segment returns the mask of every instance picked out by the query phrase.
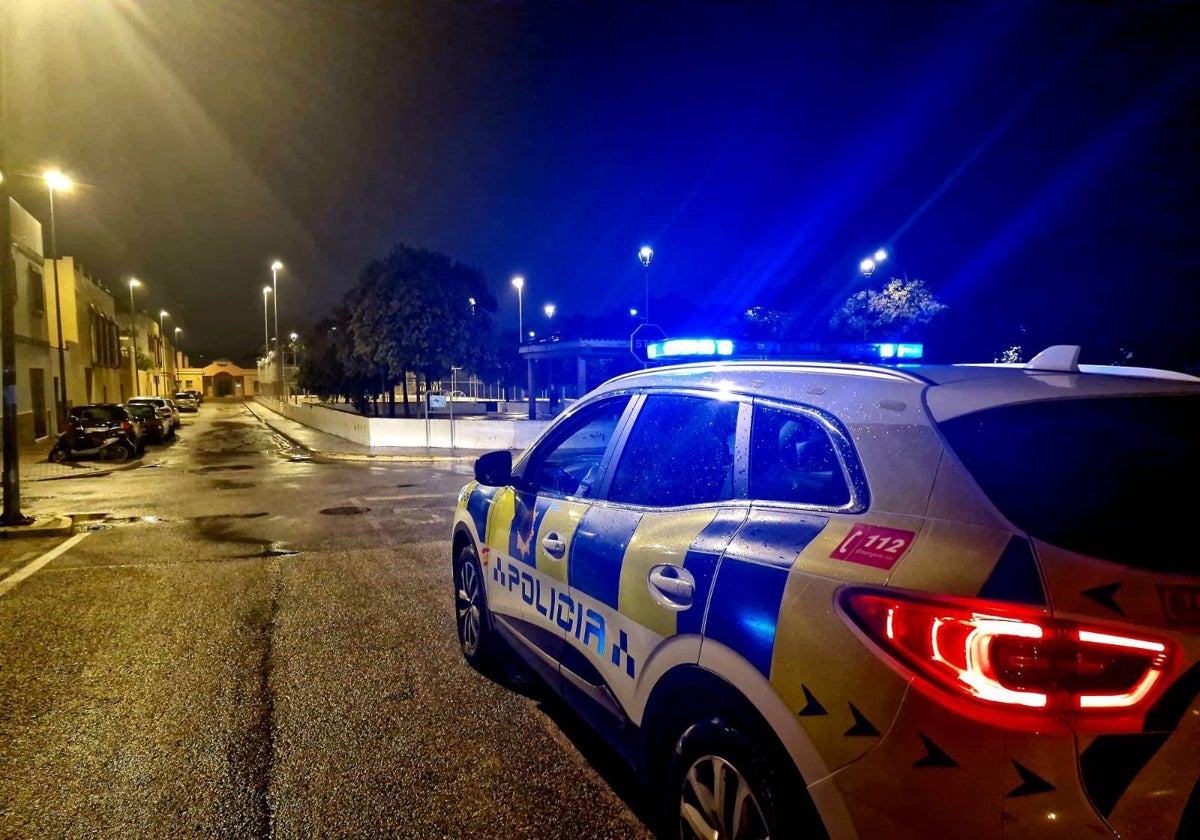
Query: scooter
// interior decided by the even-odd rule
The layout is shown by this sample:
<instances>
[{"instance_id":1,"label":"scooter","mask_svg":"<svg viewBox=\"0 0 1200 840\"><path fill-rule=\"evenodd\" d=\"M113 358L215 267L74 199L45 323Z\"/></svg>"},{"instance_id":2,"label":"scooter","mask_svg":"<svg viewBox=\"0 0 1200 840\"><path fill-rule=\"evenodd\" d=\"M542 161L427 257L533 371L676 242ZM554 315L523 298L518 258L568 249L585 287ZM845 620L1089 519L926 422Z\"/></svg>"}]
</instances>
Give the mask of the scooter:
<instances>
[{"instance_id":1,"label":"scooter","mask_svg":"<svg viewBox=\"0 0 1200 840\"><path fill-rule=\"evenodd\" d=\"M82 458L93 457L108 461L124 461L134 456L133 450L124 438L108 431L90 434L82 429L71 428L62 432L47 458L53 463L64 463Z\"/></svg>"}]
</instances>

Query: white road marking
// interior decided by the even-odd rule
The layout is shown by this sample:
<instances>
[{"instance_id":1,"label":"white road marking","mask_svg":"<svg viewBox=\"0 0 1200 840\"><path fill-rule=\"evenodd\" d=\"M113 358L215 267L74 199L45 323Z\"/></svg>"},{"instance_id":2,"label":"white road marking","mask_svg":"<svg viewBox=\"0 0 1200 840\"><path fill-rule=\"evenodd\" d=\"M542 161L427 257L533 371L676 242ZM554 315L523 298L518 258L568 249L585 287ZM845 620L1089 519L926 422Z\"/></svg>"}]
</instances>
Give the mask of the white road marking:
<instances>
[{"instance_id":1,"label":"white road marking","mask_svg":"<svg viewBox=\"0 0 1200 840\"><path fill-rule=\"evenodd\" d=\"M85 531L75 535L45 554L29 563L18 571L0 581L0 597L18 584L35 573L43 567L88 536L90 532Z\"/></svg>"}]
</instances>

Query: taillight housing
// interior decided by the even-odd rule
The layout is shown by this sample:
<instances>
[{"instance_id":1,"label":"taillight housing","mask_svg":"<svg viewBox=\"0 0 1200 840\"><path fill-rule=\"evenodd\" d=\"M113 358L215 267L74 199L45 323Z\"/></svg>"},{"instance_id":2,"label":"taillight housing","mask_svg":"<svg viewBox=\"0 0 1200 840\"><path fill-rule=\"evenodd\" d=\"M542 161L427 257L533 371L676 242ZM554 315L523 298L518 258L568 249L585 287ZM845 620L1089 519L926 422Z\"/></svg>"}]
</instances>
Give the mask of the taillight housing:
<instances>
[{"instance_id":1,"label":"taillight housing","mask_svg":"<svg viewBox=\"0 0 1200 840\"><path fill-rule=\"evenodd\" d=\"M849 587L838 592L838 604L843 617L869 639L888 663L907 676L913 673L918 687L964 703L969 710L1014 716L1013 725L1023 728L1033 718L1064 717L1079 731L1125 731L1139 728L1147 710L1168 683L1179 656L1174 642L1135 629L1051 618L1042 610L981 600L926 596L897 591Z\"/></svg>"},{"instance_id":2,"label":"taillight housing","mask_svg":"<svg viewBox=\"0 0 1200 840\"><path fill-rule=\"evenodd\" d=\"M132 432L133 428L132 423L128 420L122 420L120 426L122 430L127 433Z\"/></svg>"}]
</instances>

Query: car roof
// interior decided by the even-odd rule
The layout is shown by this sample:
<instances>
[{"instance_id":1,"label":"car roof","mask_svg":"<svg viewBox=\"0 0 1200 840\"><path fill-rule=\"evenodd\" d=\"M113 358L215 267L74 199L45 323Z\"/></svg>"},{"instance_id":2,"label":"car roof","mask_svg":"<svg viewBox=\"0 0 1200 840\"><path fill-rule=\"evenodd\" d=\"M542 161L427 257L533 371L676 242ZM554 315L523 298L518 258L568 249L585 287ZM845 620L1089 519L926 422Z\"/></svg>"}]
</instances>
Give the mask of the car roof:
<instances>
[{"instance_id":1,"label":"car roof","mask_svg":"<svg viewBox=\"0 0 1200 840\"><path fill-rule=\"evenodd\" d=\"M643 387L670 387L738 393L792 400L808 391L815 393L834 382L843 385L850 381L908 386L923 397L934 419L940 421L994 406L1052 399L1181 394L1200 395L1200 378L1183 373L1160 369L1078 364L1079 346L1059 345L1047 349L1026 364L918 364L890 365L794 360L700 362L649 368L615 377L596 390L604 392Z\"/></svg>"}]
</instances>

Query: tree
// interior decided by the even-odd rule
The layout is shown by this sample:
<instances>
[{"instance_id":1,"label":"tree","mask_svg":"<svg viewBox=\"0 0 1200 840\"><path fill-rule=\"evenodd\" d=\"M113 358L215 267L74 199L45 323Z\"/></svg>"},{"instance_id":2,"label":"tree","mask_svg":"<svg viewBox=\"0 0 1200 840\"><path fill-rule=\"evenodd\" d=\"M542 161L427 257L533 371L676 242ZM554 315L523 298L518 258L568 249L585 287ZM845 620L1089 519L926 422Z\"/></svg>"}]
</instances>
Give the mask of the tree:
<instances>
[{"instance_id":1,"label":"tree","mask_svg":"<svg viewBox=\"0 0 1200 840\"><path fill-rule=\"evenodd\" d=\"M376 373L379 391L389 394L389 413L394 414L393 394L396 383L402 384L405 417L410 415L407 375L410 371L423 376L426 383L449 372L451 366L474 368L486 361L487 337L491 335L491 315L496 309L496 300L488 289L482 273L437 252L396 244L385 259L371 262L363 271L359 283L347 297L350 318L348 327L354 355Z\"/></svg>"},{"instance_id":2,"label":"tree","mask_svg":"<svg viewBox=\"0 0 1200 840\"><path fill-rule=\"evenodd\" d=\"M911 336L917 328L929 323L934 317L947 310L948 306L938 300L922 280L906 280L891 278L880 290L862 290L850 296L833 315L829 323L832 330L850 335L859 340L893 340Z\"/></svg>"}]
</instances>

